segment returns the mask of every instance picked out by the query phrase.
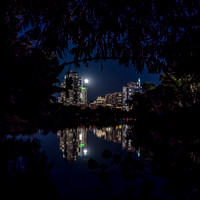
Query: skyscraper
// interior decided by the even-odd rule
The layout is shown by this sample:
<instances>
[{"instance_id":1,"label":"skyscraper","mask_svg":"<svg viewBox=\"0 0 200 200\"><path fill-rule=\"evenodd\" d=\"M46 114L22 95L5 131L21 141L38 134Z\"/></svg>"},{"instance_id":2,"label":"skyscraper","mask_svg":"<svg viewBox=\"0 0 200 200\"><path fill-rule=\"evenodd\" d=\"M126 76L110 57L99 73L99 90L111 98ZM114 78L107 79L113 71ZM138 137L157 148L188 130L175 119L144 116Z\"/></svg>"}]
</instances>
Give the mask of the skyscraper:
<instances>
[{"instance_id":1,"label":"skyscraper","mask_svg":"<svg viewBox=\"0 0 200 200\"><path fill-rule=\"evenodd\" d=\"M73 71L68 71L66 77L66 81L70 79L71 79L71 89L68 89L69 95L69 97L67 99L67 105L72 105L76 104L80 102L80 83L78 75L78 73Z\"/></svg>"},{"instance_id":2,"label":"skyscraper","mask_svg":"<svg viewBox=\"0 0 200 200\"><path fill-rule=\"evenodd\" d=\"M85 79L82 77L83 78L79 78L80 84L80 104L84 106L88 105L87 104L87 89L84 85L84 81L86 83L85 81L87 80L88 82L88 79L83 80Z\"/></svg>"},{"instance_id":3,"label":"skyscraper","mask_svg":"<svg viewBox=\"0 0 200 200\"><path fill-rule=\"evenodd\" d=\"M126 84L128 85L124 86L123 85L122 92L123 96L122 97L122 105L124 110L130 109L129 108L129 102L132 98L135 93L142 93L142 89L140 79L139 77L137 82L131 82Z\"/></svg>"},{"instance_id":4,"label":"skyscraper","mask_svg":"<svg viewBox=\"0 0 200 200\"><path fill-rule=\"evenodd\" d=\"M62 84L61 82L61 88L64 90L61 92L61 96L59 97L58 98L58 102L61 103L65 104L66 102L66 91L65 90L66 86L66 82L65 80Z\"/></svg>"},{"instance_id":5,"label":"skyscraper","mask_svg":"<svg viewBox=\"0 0 200 200\"><path fill-rule=\"evenodd\" d=\"M71 70L72 71L68 71L65 76L64 81L65 82L61 83L61 88L63 88L63 92L62 90L61 95L58 99L59 102L64 104L67 105L79 105L86 106L87 104L87 88L83 86L83 82L84 80L78 76L78 73Z\"/></svg>"}]
</instances>

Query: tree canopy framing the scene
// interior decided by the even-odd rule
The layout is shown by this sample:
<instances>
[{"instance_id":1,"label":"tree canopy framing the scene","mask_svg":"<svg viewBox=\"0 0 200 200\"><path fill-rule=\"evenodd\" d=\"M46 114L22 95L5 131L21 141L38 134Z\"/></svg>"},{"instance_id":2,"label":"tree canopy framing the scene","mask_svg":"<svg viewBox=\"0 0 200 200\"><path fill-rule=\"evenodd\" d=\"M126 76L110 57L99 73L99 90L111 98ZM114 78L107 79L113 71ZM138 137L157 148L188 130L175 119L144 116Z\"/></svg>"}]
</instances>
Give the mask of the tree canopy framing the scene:
<instances>
[{"instance_id":1,"label":"tree canopy framing the scene","mask_svg":"<svg viewBox=\"0 0 200 200\"><path fill-rule=\"evenodd\" d=\"M7 41L13 45L13 41L24 40L31 42L31 46L37 45L49 53L55 52L64 57L67 50L75 57L73 61L77 66L79 60L102 59L112 58L127 66L134 65L138 71L142 71L145 66L151 72L159 72L162 70L165 72L195 72L199 63L198 54L199 56L199 11L200 5L199 1L184 1L174 0L161 2L157 0L147 1L143 0L139 1L122 0L112 1L106 1L102 0L92 1L85 0L79 1L66 1L62 0L56 1L52 0L47 3L39 1L7 1L1 9L1 20L4 25L3 32L8 33L4 35L9 37ZM18 37L19 32L24 33ZM6 38L2 37L3 41Z\"/></svg>"}]
</instances>

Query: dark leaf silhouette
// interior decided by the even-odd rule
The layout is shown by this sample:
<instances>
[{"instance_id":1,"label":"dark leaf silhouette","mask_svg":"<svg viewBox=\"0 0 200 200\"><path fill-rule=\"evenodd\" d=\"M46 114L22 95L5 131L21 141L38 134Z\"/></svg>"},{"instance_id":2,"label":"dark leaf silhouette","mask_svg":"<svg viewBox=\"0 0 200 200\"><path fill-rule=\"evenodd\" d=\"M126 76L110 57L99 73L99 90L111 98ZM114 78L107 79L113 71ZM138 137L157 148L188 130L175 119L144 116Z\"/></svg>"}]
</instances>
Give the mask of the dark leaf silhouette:
<instances>
[{"instance_id":1,"label":"dark leaf silhouette","mask_svg":"<svg viewBox=\"0 0 200 200\"><path fill-rule=\"evenodd\" d=\"M106 159L108 159L112 157L112 152L108 150L104 150L102 154L102 157Z\"/></svg>"},{"instance_id":2,"label":"dark leaf silhouette","mask_svg":"<svg viewBox=\"0 0 200 200\"><path fill-rule=\"evenodd\" d=\"M98 167L98 162L97 161L93 159L89 159L88 162L88 168L91 170L97 169Z\"/></svg>"},{"instance_id":3,"label":"dark leaf silhouette","mask_svg":"<svg viewBox=\"0 0 200 200\"><path fill-rule=\"evenodd\" d=\"M113 157L113 162L111 163L116 164L120 164L121 160L122 159L120 155L116 154L114 154Z\"/></svg>"},{"instance_id":4,"label":"dark leaf silhouette","mask_svg":"<svg viewBox=\"0 0 200 200\"><path fill-rule=\"evenodd\" d=\"M101 163L99 167L100 167L101 170L105 170L108 169L108 165Z\"/></svg>"}]
</instances>

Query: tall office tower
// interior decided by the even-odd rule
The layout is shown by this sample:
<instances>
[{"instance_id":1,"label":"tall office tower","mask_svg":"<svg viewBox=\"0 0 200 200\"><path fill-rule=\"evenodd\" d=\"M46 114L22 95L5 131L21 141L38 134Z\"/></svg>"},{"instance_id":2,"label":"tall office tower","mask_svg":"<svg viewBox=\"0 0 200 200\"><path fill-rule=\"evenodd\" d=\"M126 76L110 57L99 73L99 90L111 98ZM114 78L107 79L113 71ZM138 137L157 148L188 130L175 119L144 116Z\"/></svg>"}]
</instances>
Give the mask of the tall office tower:
<instances>
[{"instance_id":1,"label":"tall office tower","mask_svg":"<svg viewBox=\"0 0 200 200\"><path fill-rule=\"evenodd\" d=\"M61 96L59 97L58 98L58 102L64 104L66 103L66 94L65 90L66 86L66 82L64 81L65 82L61 83L61 88L64 90L61 92Z\"/></svg>"},{"instance_id":2,"label":"tall office tower","mask_svg":"<svg viewBox=\"0 0 200 200\"><path fill-rule=\"evenodd\" d=\"M83 78L81 78L80 80L79 78L80 84L80 94L79 103L84 106L87 105L87 91L88 89L87 88L83 86Z\"/></svg>"},{"instance_id":3,"label":"tall office tower","mask_svg":"<svg viewBox=\"0 0 200 200\"><path fill-rule=\"evenodd\" d=\"M81 88L80 81L78 75L78 73L73 71L68 71L66 77L66 83L71 81L71 87L72 88L68 89L68 94L69 94L66 101L67 103L67 105L72 105L79 104L80 100L80 86ZM67 87L68 87L67 83L66 86Z\"/></svg>"},{"instance_id":4,"label":"tall office tower","mask_svg":"<svg viewBox=\"0 0 200 200\"><path fill-rule=\"evenodd\" d=\"M123 95L122 100L122 105L124 110L126 110L130 108L129 103L128 103L132 98L135 93L142 93L142 89L140 79L140 77L137 82L133 82L127 83L127 86L123 86L122 91Z\"/></svg>"},{"instance_id":5,"label":"tall office tower","mask_svg":"<svg viewBox=\"0 0 200 200\"><path fill-rule=\"evenodd\" d=\"M85 87L84 86L84 79L83 78L79 78L80 92L80 97L79 102L80 104L85 106L86 104L87 106L87 90L89 90Z\"/></svg>"},{"instance_id":6,"label":"tall office tower","mask_svg":"<svg viewBox=\"0 0 200 200\"><path fill-rule=\"evenodd\" d=\"M122 91L122 106L123 110L127 110L128 106L128 101L127 103L128 97L128 87L127 86L123 86Z\"/></svg>"},{"instance_id":7,"label":"tall office tower","mask_svg":"<svg viewBox=\"0 0 200 200\"><path fill-rule=\"evenodd\" d=\"M82 101L83 105L87 105L87 88L83 88L82 91L82 96L83 94L82 98Z\"/></svg>"}]
</instances>

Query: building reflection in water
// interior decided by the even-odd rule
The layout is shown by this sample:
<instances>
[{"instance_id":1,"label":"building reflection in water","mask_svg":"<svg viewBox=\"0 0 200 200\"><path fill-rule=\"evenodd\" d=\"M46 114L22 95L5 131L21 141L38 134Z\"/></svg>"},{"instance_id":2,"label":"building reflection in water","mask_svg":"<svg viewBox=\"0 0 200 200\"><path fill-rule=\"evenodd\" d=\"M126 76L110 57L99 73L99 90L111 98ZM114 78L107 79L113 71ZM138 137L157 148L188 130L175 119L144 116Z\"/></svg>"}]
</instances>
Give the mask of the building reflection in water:
<instances>
[{"instance_id":1,"label":"building reflection in water","mask_svg":"<svg viewBox=\"0 0 200 200\"><path fill-rule=\"evenodd\" d=\"M125 150L131 151L133 150L133 146L131 134L132 134L132 130L130 125L123 124L121 125L112 126L100 128L95 127L91 127L92 130L93 128L93 132L97 137L104 138L105 140L109 140L112 141L116 143L121 143L122 145L122 149Z\"/></svg>"},{"instance_id":2,"label":"building reflection in water","mask_svg":"<svg viewBox=\"0 0 200 200\"><path fill-rule=\"evenodd\" d=\"M123 151L124 150L135 152L139 155L137 156L140 157L140 149L134 147L132 139L133 137L132 132L132 128L131 126L126 124L122 124L122 125L111 126L107 127L102 127L100 128L95 126L91 126L88 128L81 126L77 128L66 128L66 129L62 131L58 131L57 135L60 137L60 149L63 153L63 157L69 161L74 161L76 160L78 156L83 156L87 155L87 137L88 131L93 134L100 138L102 138L106 140L112 141L115 143L121 143Z\"/></svg>"},{"instance_id":3,"label":"building reflection in water","mask_svg":"<svg viewBox=\"0 0 200 200\"><path fill-rule=\"evenodd\" d=\"M78 156L82 156L87 155L87 128L83 127L79 127L77 128L67 128L61 131L58 131L57 135L59 136L60 140L60 149L63 153L63 158L64 158L68 161L76 161L77 157Z\"/></svg>"},{"instance_id":4,"label":"building reflection in water","mask_svg":"<svg viewBox=\"0 0 200 200\"><path fill-rule=\"evenodd\" d=\"M94 126L91 126L90 129L97 137L112 141L116 143L121 143L123 151L124 150L125 150L137 153L137 156L140 157L140 148L138 148L134 147L133 142L133 134L132 127L131 125L123 124L121 125L111 126L107 127L103 127L99 128Z\"/></svg>"}]
</instances>

